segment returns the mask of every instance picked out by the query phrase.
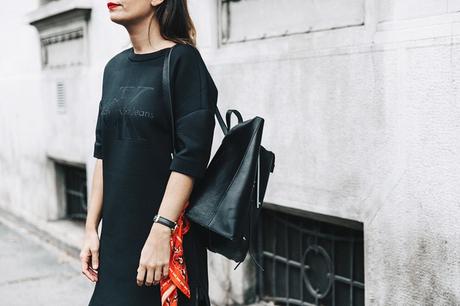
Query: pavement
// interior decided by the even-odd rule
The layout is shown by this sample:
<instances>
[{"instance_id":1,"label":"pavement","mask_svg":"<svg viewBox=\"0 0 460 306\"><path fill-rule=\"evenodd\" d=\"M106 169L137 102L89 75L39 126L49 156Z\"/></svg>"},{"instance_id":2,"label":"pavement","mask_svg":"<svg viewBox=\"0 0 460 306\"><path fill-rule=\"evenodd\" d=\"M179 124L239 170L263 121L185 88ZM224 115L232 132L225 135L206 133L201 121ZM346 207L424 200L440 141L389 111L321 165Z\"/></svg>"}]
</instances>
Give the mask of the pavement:
<instances>
[{"instance_id":1,"label":"pavement","mask_svg":"<svg viewBox=\"0 0 460 306\"><path fill-rule=\"evenodd\" d=\"M91 296L94 285L81 273L79 260L59 248L39 238L26 227L22 227L17 224L6 224L0 222L0 306L87 306Z\"/></svg>"}]
</instances>

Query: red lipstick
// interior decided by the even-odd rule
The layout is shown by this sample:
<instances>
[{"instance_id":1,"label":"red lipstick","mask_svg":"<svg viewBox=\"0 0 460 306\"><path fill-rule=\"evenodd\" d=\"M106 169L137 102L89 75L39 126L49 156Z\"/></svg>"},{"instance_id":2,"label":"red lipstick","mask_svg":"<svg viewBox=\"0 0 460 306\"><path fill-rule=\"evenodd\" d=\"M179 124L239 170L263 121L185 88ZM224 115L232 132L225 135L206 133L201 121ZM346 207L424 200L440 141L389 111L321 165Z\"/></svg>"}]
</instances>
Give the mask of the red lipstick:
<instances>
[{"instance_id":1,"label":"red lipstick","mask_svg":"<svg viewBox=\"0 0 460 306\"><path fill-rule=\"evenodd\" d=\"M110 10L115 8L121 5L118 3L112 2L108 2L107 5L108 9Z\"/></svg>"}]
</instances>

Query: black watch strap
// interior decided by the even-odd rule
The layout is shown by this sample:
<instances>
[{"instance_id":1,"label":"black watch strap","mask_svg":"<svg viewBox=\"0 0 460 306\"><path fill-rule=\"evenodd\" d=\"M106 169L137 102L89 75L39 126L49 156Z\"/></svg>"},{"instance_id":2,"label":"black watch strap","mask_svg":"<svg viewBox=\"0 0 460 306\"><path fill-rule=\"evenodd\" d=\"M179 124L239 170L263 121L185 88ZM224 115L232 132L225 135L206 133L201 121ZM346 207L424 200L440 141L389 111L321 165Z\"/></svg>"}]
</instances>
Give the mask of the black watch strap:
<instances>
[{"instance_id":1,"label":"black watch strap","mask_svg":"<svg viewBox=\"0 0 460 306\"><path fill-rule=\"evenodd\" d=\"M154 218L154 222L157 222L162 224L168 227L172 230L176 229L177 223L173 221L161 216L157 214Z\"/></svg>"}]
</instances>

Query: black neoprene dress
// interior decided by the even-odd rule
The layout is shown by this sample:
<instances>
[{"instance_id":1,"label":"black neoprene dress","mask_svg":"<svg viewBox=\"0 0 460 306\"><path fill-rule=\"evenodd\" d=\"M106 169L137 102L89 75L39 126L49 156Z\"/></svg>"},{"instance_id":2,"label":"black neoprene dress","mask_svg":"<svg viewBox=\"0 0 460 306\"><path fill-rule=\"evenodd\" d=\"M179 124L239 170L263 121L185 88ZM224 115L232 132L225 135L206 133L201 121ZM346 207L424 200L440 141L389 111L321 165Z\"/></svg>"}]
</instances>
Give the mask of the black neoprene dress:
<instances>
[{"instance_id":1,"label":"black neoprene dress","mask_svg":"<svg viewBox=\"0 0 460 306\"><path fill-rule=\"evenodd\" d=\"M102 95L95 132L94 157L103 159L103 193L102 226L100 235L99 276L88 306L161 306L159 285L137 287L136 279L141 251L150 231L154 216L159 208L171 170L192 176L197 180L203 177L210 155L215 123L213 108L217 100L217 89L198 50L191 45L176 44L171 55L170 77L175 119L176 155L172 158L171 124L169 114L169 105L161 92L163 60L170 48L142 54L134 53L133 48L123 50L108 61L104 69ZM191 222L190 230L184 235L183 242L184 254L191 293L190 300L179 290L179 306L198 306L209 305L208 287L207 253L199 226Z\"/></svg>"}]
</instances>

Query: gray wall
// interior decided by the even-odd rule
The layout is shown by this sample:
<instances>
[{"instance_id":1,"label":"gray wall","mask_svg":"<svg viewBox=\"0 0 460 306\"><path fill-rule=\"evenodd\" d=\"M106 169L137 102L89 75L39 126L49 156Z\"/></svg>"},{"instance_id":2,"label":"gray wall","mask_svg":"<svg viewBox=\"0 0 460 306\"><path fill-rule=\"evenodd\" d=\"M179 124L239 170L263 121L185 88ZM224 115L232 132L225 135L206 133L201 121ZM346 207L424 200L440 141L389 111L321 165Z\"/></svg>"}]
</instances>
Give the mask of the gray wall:
<instances>
[{"instance_id":1,"label":"gray wall","mask_svg":"<svg viewBox=\"0 0 460 306\"><path fill-rule=\"evenodd\" d=\"M242 43L244 29L233 28L227 44L218 47L220 14L215 0L190 0L191 11L198 29L199 47L218 86L220 109L238 108L246 119L258 114L266 119L262 143L276 153L277 163L265 200L275 204L364 222L366 305L454 305L460 303L460 239L459 212L460 154L459 65L460 0L436 0L412 1L372 0L350 1L348 9L338 0L298 15L310 2L294 1L292 21L275 19L288 35L282 36L271 26L266 39L258 39L265 23L236 7L234 20L246 20L248 29L253 29L252 39ZM0 11L3 29L3 42L11 42L1 49L0 108L0 176L0 206L37 223L59 217L52 164L46 158L47 153L66 161L87 164L88 173L92 173L94 129L103 65L112 55L128 46L128 37L124 29L110 22L104 5L95 1L89 28L89 60L77 77L69 71L67 77L79 80L72 94L68 115L55 119L50 87L56 74L44 75L39 68L40 53L36 31L24 21L24 14L39 2L28 0L21 6L9 4L8 9ZM210 256L211 293L216 306L234 301L243 303L244 292L253 284L248 276L252 263L233 271L234 264L218 256ZM270 24L270 16L289 18L288 13L277 15L268 0L257 15ZM221 137L220 129L216 129L215 151ZM279 1L284 7L289 1Z\"/></svg>"}]
</instances>

